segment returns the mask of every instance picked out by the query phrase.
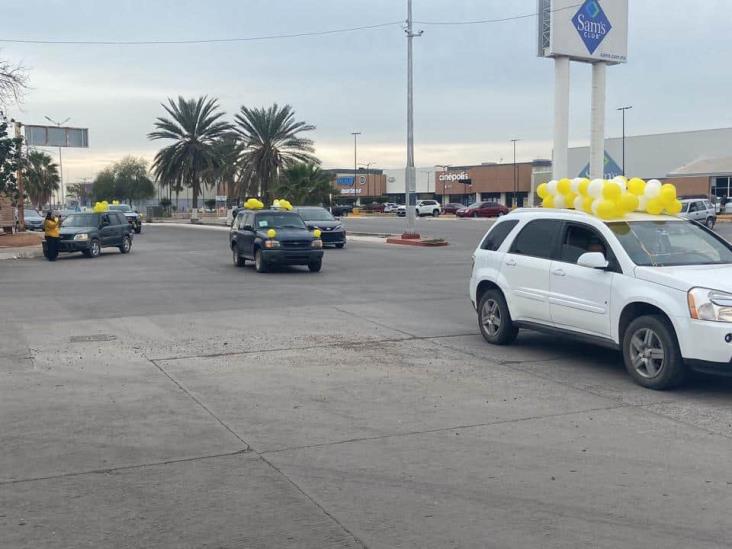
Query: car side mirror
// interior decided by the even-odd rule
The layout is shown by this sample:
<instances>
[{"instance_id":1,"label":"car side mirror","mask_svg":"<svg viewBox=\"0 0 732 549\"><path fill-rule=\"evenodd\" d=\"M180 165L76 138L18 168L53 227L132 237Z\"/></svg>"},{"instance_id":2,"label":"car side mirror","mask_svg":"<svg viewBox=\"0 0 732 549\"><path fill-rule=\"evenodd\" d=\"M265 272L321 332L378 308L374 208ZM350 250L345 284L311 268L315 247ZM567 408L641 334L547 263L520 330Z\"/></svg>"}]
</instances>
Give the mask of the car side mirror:
<instances>
[{"instance_id":1,"label":"car side mirror","mask_svg":"<svg viewBox=\"0 0 732 549\"><path fill-rule=\"evenodd\" d=\"M245 225L241 227L241 230L246 231L252 231L254 230L252 226L250 225Z\"/></svg>"},{"instance_id":2,"label":"car side mirror","mask_svg":"<svg viewBox=\"0 0 732 549\"><path fill-rule=\"evenodd\" d=\"M577 265L593 269L606 269L609 265L609 263L603 254L599 252L590 252L582 254L577 261Z\"/></svg>"}]
</instances>

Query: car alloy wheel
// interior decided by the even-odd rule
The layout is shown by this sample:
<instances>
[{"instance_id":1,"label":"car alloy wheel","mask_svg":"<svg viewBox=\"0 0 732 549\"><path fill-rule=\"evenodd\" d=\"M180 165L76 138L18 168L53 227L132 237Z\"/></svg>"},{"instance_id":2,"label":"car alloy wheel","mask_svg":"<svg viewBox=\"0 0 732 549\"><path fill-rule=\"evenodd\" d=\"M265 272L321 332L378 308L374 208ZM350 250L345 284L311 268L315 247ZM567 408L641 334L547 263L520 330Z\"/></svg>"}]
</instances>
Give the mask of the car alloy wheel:
<instances>
[{"instance_id":1,"label":"car alloy wheel","mask_svg":"<svg viewBox=\"0 0 732 549\"><path fill-rule=\"evenodd\" d=\"M256 250L255 255L255 270L260 273L263 273L267 271L267 265L263 257L261 250Z\"/></svg>"},{"instance_id":2,"label":"car alloy wheel","mask_svg":"<svg viewBox=\"0 0 732 549\"><path fill-rule=\"evenodd\" d=\"M129 237L124 237L122 243L121 248L121 252L125 254L130 252L131 248L131 241Z\"/></svg>"},{"instance_id":3,"label":"car alloy wheel","mask_svg":"<svg viewBox=\"0 0 732 549\"><path fill-rule=\"evenodd\" d=\"M710 229L712 229L714 226L714 220L712 217L708 217L706 221L706 226Z\"/></svg>"},{"instance_id":4,"label":"car alloy wheel","mask_svg":"<svg viewBox=\"0 0 732 549\"><path fill-rule=\"evenodd\" d=\"M89 252L90 257L95 258L99 256L101 251L100 245L98 241L97 240L93 240L90 245Z\"/></svg>"},{"instance_id":5,"label":"car alloy wheel","mask_svg":"<svg viewBox=\"0 0 732 549\"><path fill-rule=\"evenodd\" d=\"M646 379L650 379L658 377L662 373L666 360L666 355L663 344L658 335L650 328L645 327L637 330L631 337L629 352L632 366L638 375Z\"/></svg>"},{"instance_id":6,"label":"car alloy wheel","mask_svg":"<svg viewBox=\"0 0 732 549\"><path fill-rule=\"evenodd\" d=\"M496 335L500 329L501 325L501 316L498 303L492 299L488 299L484 302L481 314L481 321L488 335L492 337Z\"/></svg>"}]
</instances>

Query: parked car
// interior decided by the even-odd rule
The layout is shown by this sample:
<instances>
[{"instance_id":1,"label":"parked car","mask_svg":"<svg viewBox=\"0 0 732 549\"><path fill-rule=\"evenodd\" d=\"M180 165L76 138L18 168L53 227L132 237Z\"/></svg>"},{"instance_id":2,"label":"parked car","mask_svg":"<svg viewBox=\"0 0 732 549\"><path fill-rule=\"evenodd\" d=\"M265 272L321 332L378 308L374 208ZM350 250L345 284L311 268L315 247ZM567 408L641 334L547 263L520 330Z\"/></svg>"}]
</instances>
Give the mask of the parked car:
<instances>
[{"instance_id":1,"label":"parked car","mask_svg":"<svg viewBox=\"0 0 732 549\"><path fill-rule=\"evenodd\" d=\"M401 217L405 217L406 215L406 206L404 205L399 205L396 211L397 216Z\"/></svg>"},{"instance_id":2,"label":"parked car","mask_svg":"<svg viewBox=\"0 0 732 549\"><path fill-rule=\"evenodd\" d=\"M254 261L256 272L266 272L272 265L307 265L310 271L318 272L322 269L323 245L322 240L309 231L300 215L296 212L277 210L244 210L239 212L230 231L229 243L235 265L241 267L248 260Z\"/></svg>"},{"instance_id":3,"label":"parked car","mask_svg":"<svg viewBox=\"0 0 732 549\"><path fill-rule=\"evenodd\" d=\"M346 231L341 221L337 219L329 212L324 208L320 207L302 206L295 209L299 213L309 230L320 229L323 245L332 245L338 248L343 248L346 243Z\"/></svg>"},{"instance_id":4,"label":"parked car","mask_svg":"<svg viewBox=\"0 0 732 549\"><path fill-rule=\"evenodd\" d=\"M109 208L110 211L117 211L122 212L133 229L136 234L140 234L142 230L142 216L135 210L130 206L126 204L121 204L117 205L110 205Z\"/></svg>"},{"instance_id":5,"label":"parked car","mask_svg":"<svg viewBox=\"0 0 732 549\"><path fill-rule=\"evenodd\" d=\"M465 207L463 204L457 203L447 203L449 204L445 204L442 208L442 213L445 214L456 214L457 211Z\"/></svg>"},{"instance_id":6,"label":"parked car","mask_svg":"<svg viewBox=\"0 0 732 549\"><path fill-rule=\"evenodd\" d=\"M696 221L706 225L710 230L715 225L717 216L715 206L711 204L709 200L703 199L686 199L681 200L682 206L682 210L679 216Z\"/></svg>"},{"instance_id":7,"label":"parked car","mask_svg":"<svg viewBox=\"0 0 732 549\"><path fill-rule=\"evenodd\" d=\"M331 206L331 212L333 216L339 217L346 216L353 211L353 206L349 204L335 204Z\"/></svg>"},{"instance_id":8,"label":"parked car","mask_svg":"<svg viewBox=\"0 0 732 549\"><path fill-rule=\"evenodd\" d=\"M419 200L416 205L416 214L418 217L430 215L436 217L440 215L442 208L439 202L435 200Z\"/></svg>"},{"instance_id":9,"label":"parked car","mask_svg":"<svg viewBox=\"0 0 732 549\"><path fill-rule=\"evenodd\" d=\"M126 218L121 212L110 211L103 213L73 213L63 220L60 230L59 252L82 252L86 257L94 258L99 256L103 248L116 247L125 255L131 251L133 238L132 229Z\"/></svg>"},{"instance_id":10,"label":"parked car","mask_svg":"<svg viewBox=\"0 0 732 549\"><path fill-rule=\"evenodd\" d=\"M398 208L398 204L389 202L384 204L384 213L394 213L396 212Z\"/></svg>"},{"instance_id":11,"label":"parked car","mask_svg":"<svg viewBox=\"0 0 732 549\"><path fill-rule=\"evenodd\" d=\"M26 207L24 210L24 223L27 230L36 231L43 231L43 225L44 217L35 209ZM16 214L17 217L17 211Z\"/></svg>"},{"instance_id":12,"label":"parked car","mask_svg":"<svg viewBox=\"0 0 732 549\"><path fill-rule=\"evenodd\" d=\"M628 374L640 385L653 389L666 389L682 384L689 370L732 374L732 245L712 231L696 223L677 217L632 213L621 219L608 221L580 212L561 210L522 209L505 216L492 227L473 254L473 268L469 286L470 298L477 312L481 333L488 343L503 345L513 342L520 328L570 336L621 351Z\"/></svg>"},{"instance_id":13,"label":"parked car","mask_svg":"<svg viewBox=\"0 0 732 549\"><path fill-rule=\"evenodd\" d=\"M470 217L474 218L483 217L499 217L507 214L511 211L505 206L497 202L491 201L485 201L481 202L477 202L456 211L456 217Z\"/></svg>"},{"instance_id":14,"label":"parked car","mask_svg":"<svg viewBox=\"0 0 732 549\"><path fill-rule=\"evenodd\" d=\"M385 205L382 203L373 202L371 203L362 205L359 207L361 211L371 213L383 213L385 210Z\"/></svg>"}]
</instances>

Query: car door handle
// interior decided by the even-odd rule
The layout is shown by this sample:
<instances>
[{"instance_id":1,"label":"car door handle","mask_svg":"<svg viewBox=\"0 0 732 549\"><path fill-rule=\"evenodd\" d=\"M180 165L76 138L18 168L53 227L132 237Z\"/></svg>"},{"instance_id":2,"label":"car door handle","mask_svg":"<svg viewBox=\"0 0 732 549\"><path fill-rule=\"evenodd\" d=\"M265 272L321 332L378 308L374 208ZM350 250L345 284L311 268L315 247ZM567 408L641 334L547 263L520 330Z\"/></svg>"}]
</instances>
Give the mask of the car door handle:
<instances>
[{"instance_id":1,"label":"car door handle","mask_svg":"<svg viewBox=\"0 0 732 549\"><path fill-rule=\"evenodd\" d=\"M551 272L556 276L558 276L562 277L566 276L566 273L561 269L556 269Z\"/></svg>"},{"instance_id":2,"label":"car door handle","mask_svg":"<svg viewBox=\"0 0 732 549\"><path fill-rule=\"evenodd\" d=\"M517 264L515 260L513 259L509 259L505 261L505 264L508 266L516 266Z\"/></svg>"}]
</instances>

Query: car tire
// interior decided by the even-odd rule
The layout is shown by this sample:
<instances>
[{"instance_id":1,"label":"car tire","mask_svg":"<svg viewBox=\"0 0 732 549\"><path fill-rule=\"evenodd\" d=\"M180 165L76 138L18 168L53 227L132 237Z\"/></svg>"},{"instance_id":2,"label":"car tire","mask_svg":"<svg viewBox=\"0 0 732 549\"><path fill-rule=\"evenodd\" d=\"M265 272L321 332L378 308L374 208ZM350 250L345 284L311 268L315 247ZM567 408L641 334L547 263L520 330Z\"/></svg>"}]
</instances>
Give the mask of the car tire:
<instances>
[{"instance_id":1,"label":"car tire","mask_svg":"<svg viewBox=\"0 0 732 549\"><path fill-rule=\"evenodd\" d=\"M434 217L438 217L440 215L440 211L436 209L434 211L433 209L432 216Z\"/></svg>"},{"instance_id":2,"label":"car tire","mask_svg":"<svg viewBox=\"0 0 732 549\"><path fill-rule=\"evenodd\" d=\"M338 243L334 245L336 246L335 247L339 249L343 249L345 245L345 243Z\"/></svg>"},{"instance_id":3,"label":"car tire","mask_svg":"<svg viewBox=\"0 0 732 549\"><path fill-rule=\"evenodd\" d=\"M233 256L233 262L236 267L244 267L245 265L245 258L241 256L238 247L239 246L235 244L232 248Z\"/></svg>"},{"instance_id":4,"label":"car tire","mask_svg":"<svg viewBox=\"0 0 732 549\"><path fill-rule=\"evenodd\" d=\"M131 238L128 236L124 236L126 237L123 237L122 243L119 247L120 252L123 254L127 254L131 251L132 243Z\"/></svg>"},{"instance_id":5,"label":"car tire","mask_svg":"<svg viewBox=\"0 0 732 549\"><path fill-rule=\"evenodd\" d=\"M626 369L635 382L644 387L656 390L665 390L680 386L686 379L688 371L683 361L676 336L673 327L665 317L658 315L645 315L637 318L629 324L623 335L622 346L623 357Z\"/></svg>"},{"instance_id":6,"label":"car tire","mask_svg":"<svg viewBox=\"0 0 732 549\"><path fill-rule=\"evenodd\" d=\"M90 258L94 258L98 257L101 253L101 246L99 240L94 239L91 242L88 249L87 249L82 252L86 257Z\"/></svg>"},{"instance_id":7,"label":"car tire","mask_svg":"<svg viewBox=\"0 0 732 549\"><path fill-rule=\"evenodd\" d=\"M263 273L267 272L268 268L267 262L264 258L261 250L257 249L255 252L255 270L259 273Z\"/></svg>"},{"instance_id":8,"label":"car tire","mask_svg":"<svg viewBox=\"0 0 732 549\"><path fill-rule=\"evenodd\" d=\"M308 262L308 267L310 271L311 272L320 272L322 268L322 259L318 259L320 260Z\"/></svg>"},{"instance_id":9,"label":"car tire","mask_svg":"<svg viewBox=\"0 0 732 549\"><path fill-rule=\"evenodd\" d=\"M472 218L478 218L478 212L473 212L471 215Z\"/></svg>"},{"instance_id":10,"label":"car tire","mask_svg":"<svg viewBox=\"0 0 732 549\"><path fill-rule=\"evenodd\" d=\"M507 345L513 342L517 337L519 330L513 323L508 306L502 293L500 290L492 289L485 292L481 298L478 307L478 323L482 335L487 342L496 345Z\"/></svg>"},{"instance_id":11,"label":"car tire","mask_svg":"<svg viewBox=\"0 0 732 549\"><path fill-rule=\"evenodd\" d=\"M709 229L713 229L715 224L715 221L713 217L708 217L706 220L705 224Z\"/></svg>"}]
</instances>

